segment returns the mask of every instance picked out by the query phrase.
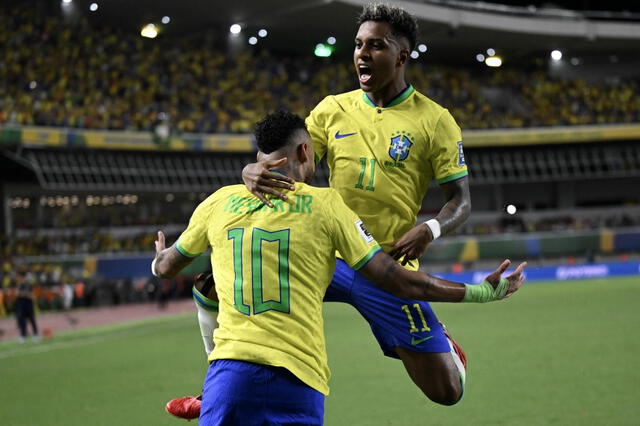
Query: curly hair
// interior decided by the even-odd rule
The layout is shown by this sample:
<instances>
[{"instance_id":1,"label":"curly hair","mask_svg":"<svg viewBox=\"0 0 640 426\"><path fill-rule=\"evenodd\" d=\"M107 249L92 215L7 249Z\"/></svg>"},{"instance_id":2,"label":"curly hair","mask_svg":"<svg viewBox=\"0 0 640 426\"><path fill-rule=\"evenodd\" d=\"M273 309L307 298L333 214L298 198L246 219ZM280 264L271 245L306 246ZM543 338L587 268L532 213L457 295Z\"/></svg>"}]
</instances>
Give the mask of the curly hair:
<instances>
[{"instance_id":1,"label":"curly hair","mask_svg":"<svg viewBox=\"0 0 640 426\"><path fill-rule=\"evenodd\" d=\"M376 3L372 3L364 6L362 11L357 20L358 27L365 22L369 21L380 22L385 22L389 24L393 35L397 37L404 37L409 43L410 50L414 50L417 42L418 26L417 19L402 8L385 4Z\"/></svg>"},{"instance_id":2,"label":"curly hair","mask_svg":"<svg viewBox=\"0 0 640 426\"><path fill-rule=\"evenodd\" d=\"M299 131L307 132L306 126L304 120L298 115L285 111L277 111L267 115L260 121L256 124L254 133L257 145L260 151L266 154L269 154L282 148L291 142L292 137Z\"/></svg>"}]
</instances>

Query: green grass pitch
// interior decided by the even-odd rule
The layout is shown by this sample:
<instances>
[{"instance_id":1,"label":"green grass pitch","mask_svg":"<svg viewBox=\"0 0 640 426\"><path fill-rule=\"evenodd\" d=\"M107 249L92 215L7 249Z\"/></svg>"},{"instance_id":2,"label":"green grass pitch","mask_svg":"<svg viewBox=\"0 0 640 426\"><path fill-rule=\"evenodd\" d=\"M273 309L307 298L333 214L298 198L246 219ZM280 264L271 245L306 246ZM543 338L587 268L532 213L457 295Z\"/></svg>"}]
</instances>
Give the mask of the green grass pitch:
<instances>
[{"instance_id":1,"label":"green grass pitch","mask_svg":"<svg viewBox=\"0 0 640 426\"><path fill-rule=\"evenodd\" d=\"M399 361L383 357L364 320L349 305L325 304L326 332L332 373L331 395L327 398L325 420L327 425L633 425L640 424L640 277L617 279L528 284L510 300L484 305L435 304L435 310L467 352L469 365L466 393L462 401L454 407L441 407L427 401L410 381ZM5 425L172 425L187 424L164 413L163 406L169 398L199 392L206 366L194 314L121 326L73 332L43 343L20 346L14 342L0 344L0 424Z\"/></svg>"}]
</instances>

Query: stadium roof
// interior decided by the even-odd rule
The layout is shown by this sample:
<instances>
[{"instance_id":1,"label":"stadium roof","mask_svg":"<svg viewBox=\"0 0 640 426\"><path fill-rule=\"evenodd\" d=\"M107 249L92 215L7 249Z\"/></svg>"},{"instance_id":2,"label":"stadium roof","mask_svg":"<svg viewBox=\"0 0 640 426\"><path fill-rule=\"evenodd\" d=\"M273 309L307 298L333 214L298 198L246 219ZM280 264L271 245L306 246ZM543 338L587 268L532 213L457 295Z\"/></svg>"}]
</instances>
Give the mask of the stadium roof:
<instances>
[{"instance_id":1,"label":"stadium roof","mask_svg":"<svg viewBox=\"0 0 640 426\"><path fill-rule=\"evenodd\" d=\"M504 8L507 3L522 5L521 1L501 1L502 5L479 2L425 0L421 1L394 1L420 16L421 37L419 41L428 45L430 57L456 62L458 57L470 60L480 51L492 47L514 59L522 60L538 52L548 52L554 48L570 49L577 54L591 55L597 51L607 55L616 54L623 60L625 55L634 56L640 46L640 25L637 20L640 7L615 1L607 2L613 9L625 7L627 11L614 14L617 19L607 21L607 15L590 17L587 12L572 12L560 7ZM266 38L257 38L259 46L275 51L311 52L314 46L332 36L337 38L336 50L338 54L350 55L355 28L354 23L364 0L248 0L240 2L217 0L185 0L177 2L173 0L72 0L77 7L92 20L137 31L147 22L160 23L163 16L170 16L171 22L162 28L167 35L178 35L214 29L224 34L232 24L239 23L244 27L238 38L244 42L263 28L269 32ZM478 12L505 18L526 18L533 22L532 31L538 31L533 14L537 13L542 27L547 16L556 16L577 28L589 31L604 21L618 23L634 33L638 30L638 37L632 40L616 37L602 37L600 33L581 36L540 32L534 33L495 30L490 24L482 26L473 22ZM95 13L89 12L89 5L95 1L100 7ZM430 12L435 10L443 12L439 18ZM461 18L461 11L467 13L467 21ZM576 2L556 2L569 5ZM626 37L630 31L620 31ZM447 10L453 18L447 19ZM539 13L545 11L542 19Z\"/></svg>"}]
</instances>

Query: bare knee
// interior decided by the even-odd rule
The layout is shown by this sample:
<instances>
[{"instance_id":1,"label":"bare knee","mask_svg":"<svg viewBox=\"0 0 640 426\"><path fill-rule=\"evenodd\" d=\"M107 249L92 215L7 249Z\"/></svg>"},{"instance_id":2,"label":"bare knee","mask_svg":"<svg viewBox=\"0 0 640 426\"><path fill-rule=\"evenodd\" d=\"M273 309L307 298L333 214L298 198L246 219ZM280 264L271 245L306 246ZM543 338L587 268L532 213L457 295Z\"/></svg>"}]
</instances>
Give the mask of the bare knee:
<instances>
[{"instance_id":1,"label":"bare knee","mask_svg":"<svg viewBox=\"0 0 640 426\"><path fill-rule=\"evenodd\" d=\"M426 395L428 399L435 403L446 406L450 406L454 405L460 401L462 396L462 387L459 381L456 383L448 383L429 389L422 389L424 394Z\"/></svg>"},{"instance_id":2,"label":"bare knee","mask_svg":"<svg viewBox=\"0 0 640 426\"><path fill-rule=\"evenodd\" d=\"M428 399L437 404L448 406L455 405L462 398L463 388L458 371L449 353L417 353L398 347L396 350L402 360L409 375L414 382L421 390Z\"/></svg>"}]
</instances>

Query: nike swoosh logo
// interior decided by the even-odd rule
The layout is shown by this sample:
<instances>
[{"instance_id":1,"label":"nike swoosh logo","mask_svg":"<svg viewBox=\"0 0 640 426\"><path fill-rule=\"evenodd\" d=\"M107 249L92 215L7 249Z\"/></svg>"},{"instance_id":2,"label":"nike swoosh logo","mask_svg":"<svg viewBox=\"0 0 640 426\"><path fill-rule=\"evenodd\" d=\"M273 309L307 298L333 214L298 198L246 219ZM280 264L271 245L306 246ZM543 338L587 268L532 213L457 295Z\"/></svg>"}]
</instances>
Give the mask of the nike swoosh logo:
<instances>
[{"instance_id":1,"label":"nike swoosh logo","mask_svg":"<svg viewBox=\"0 0 640 426\"><path fill-rule=\"evenodd\" d=\"M417 345L434 337L435 336L428 336L428 337L421 339L417 339L414 337L412 337L411 344L412 345Z\"/></svg>"},{"instance_id":2,"label":"nike swoosh logo","mask_svg":"<svg viewBox=\"0 0 640 426\"><path fill-rule=\"evenodd\" d=\"M350 136L357 134L357 132L341 134L340 134L338 130L335 135L335 138L338 139L344 138Z\"/></svg>"}]
</instances>

